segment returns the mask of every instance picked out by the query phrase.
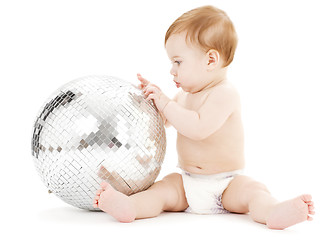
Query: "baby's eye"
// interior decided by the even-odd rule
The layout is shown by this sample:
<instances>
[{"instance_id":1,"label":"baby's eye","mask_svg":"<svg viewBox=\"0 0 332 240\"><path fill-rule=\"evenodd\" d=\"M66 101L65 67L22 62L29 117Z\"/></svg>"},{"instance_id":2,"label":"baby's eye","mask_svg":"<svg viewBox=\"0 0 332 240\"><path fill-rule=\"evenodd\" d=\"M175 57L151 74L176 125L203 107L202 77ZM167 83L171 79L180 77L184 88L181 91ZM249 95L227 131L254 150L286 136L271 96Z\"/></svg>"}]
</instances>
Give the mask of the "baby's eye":
<instances>
[{"instance_id":1,"label":"baby's eye","mask_svg":"<svg viewBox=\"0 0 332 240\"><path fill-rule=\"evenodd\" d=\"M176 63L178 65L182 64L181 63L181 61L174 61L174 63Z\"/></svg>"}]
</instances>

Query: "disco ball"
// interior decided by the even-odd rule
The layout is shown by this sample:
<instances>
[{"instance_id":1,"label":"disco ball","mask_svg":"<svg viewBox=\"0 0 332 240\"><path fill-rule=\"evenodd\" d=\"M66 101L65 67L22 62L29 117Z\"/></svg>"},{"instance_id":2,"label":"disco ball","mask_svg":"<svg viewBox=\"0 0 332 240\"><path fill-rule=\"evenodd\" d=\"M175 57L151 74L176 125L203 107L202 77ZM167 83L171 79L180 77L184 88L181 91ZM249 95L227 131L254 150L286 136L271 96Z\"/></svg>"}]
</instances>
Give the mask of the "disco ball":
<instances>
[{"instance_id":1,"label":"disco ball","mask_svg":"<svg viewBox=\"0 0 332 240\"><path fill-rule=\"evenodd\" d=\"M151 101L146 101L141 90L128 82L109 76L88 76L68 83L57 90L41 109L34 124L32 142L32 153L37 170L49 190L64 201L74 206L85 209L93 210L93 199L102 181L107 181L117 190L129 195L145 190L151 186L160 172L166 149L166 138L162 118Z\"/></svg>"}]
</instances>

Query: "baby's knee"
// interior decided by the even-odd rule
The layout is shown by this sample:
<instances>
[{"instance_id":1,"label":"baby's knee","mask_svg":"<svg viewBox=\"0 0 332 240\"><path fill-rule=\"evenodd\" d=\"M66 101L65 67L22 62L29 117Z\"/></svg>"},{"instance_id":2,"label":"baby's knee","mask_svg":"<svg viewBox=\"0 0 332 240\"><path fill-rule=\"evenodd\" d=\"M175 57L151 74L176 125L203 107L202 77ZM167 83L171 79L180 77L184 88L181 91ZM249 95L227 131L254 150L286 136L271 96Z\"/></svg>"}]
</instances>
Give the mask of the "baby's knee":
<instances>
[{"instance_id":1,"label":"baby's knee","mask_svg":"<svg viewBox=\"0 0 332 240\"><path fill-rule=\"evenodd\" d=\"M262 183L254 180L253 180L249 182L248 182L245 187L246 191L248 191L249 196L252 193L263 192L270 193L268 189L265 184Z\"/></svg>"},{"instance_id":2,"label":"baby's knee","mask_svg":"<svg viewBox=\"0 0 332 240\"><path fill-rule=\"evenodd\" d=\"M164 180L168 182L175 182L182 181L182 177L181 174L177 173L172 173L168 175L163 178L162 180Z\"/></svg>"},{"instance_id":3,"label":"baby's knee","mask_svg":"<svg viewBox=\"0 0 332 240\"><path fill-rule=\"evenodd\" d=\"M155 189L156 190L163 192L177 192L177 188L179 187L179 183L181 176L181 175L176 173L172 173L164 177L162 180L158 181L151 186L150 189L151 190Z\"/></svg>"},{"instance_id":4,"label":"baby's knee","mask_svg":"<svg viewBox=\"0 0 332 240\"><path fill-rule=\"evenodd\" d=\"M160 182L162 184L167 188L168 192L167 197L168 201L168 205L166 210L171 211L181 211L185 210L188 206L183 186L182 176L180 174L176 173L172 173L164 177Z\"/></svg>"},{"instance_id":5,"label":"baby's knee","mask_svg":"<svg viewBox=\"0 0 332 240\"><path fill-rule=\"evenodd\" d=\"M169 191L174 192L176 192L178 195L180 191L181 192L182 185L183 185L182 181L182 177L180 174L176 173L172 173L164 177L159 183L169 190Z\"/></svg>"}]
</instances>

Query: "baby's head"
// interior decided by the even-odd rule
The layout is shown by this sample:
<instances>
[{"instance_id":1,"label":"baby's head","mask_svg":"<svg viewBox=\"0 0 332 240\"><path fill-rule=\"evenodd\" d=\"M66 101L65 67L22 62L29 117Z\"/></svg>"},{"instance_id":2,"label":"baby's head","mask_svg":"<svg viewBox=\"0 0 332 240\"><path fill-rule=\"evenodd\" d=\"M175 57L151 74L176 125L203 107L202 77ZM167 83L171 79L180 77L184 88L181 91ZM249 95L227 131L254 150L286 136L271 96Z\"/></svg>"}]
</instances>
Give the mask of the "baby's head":
<instances>
[{"instance_id":1,"label":"baby's head","mask_svg":"<svg viewBox=\"0 0 332 240\"><path fill-rule=\"evenodd\" d=\"M186 34L186 41L200 48L205 52L207 52L211 49L218 51L223 61L222 67L226 67L232 62L237 44L237 35L232 22L225 12L213 6L203 6L187 12L174 21L167 31L165 37L165 47L168 40L173 34L184 33Z\"/></svg>"}]
</instances>

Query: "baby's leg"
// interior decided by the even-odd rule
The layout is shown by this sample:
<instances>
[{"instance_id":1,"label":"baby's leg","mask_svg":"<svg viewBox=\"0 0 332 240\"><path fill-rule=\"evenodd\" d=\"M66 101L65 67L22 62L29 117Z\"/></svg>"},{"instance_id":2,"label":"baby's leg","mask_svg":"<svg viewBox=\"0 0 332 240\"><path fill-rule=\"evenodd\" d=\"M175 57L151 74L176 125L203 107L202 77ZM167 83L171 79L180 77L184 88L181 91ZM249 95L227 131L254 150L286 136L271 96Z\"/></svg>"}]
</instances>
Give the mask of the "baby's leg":
<instances>
[{"instance_id":1,"label":"baby's leg","mask_svg":"<svg viewBox=\"0 0 332 240\"><path fill-rule=\"evenodd\" d=\"M117 191L113 188L108 183L104 182L101 184L101 188L96 194L94 205L95 208L99 208L105 212L111 215L119 221L122 222L131 222L136 219L154 217L158 215L163 211L184 211L188 206L183 187L182 178L180 174L173 173L167 176L162 180L152 185L148 190L129 196L129 197Z\"/></svg>"},{"instance_id":2,"label":"baby's leg","mask_svg":"<svg viewBox=\"0 0 332 240\"><path fill-rule=\"evenodd\" d=\"M222 201L225 208L231 212L242 213L250 212L251 217L257 222L265 224L270 228L275 229L283 229L295 224L308 220L313 220L308 214L314 214L314 207L310 195L302 195L296 198L283 202L279 202L273 198L267 189L264 185L251 179L251 178L244 176L237 176L230 184L228 188L224 192Z\"/></svg>"}]
</instances>

